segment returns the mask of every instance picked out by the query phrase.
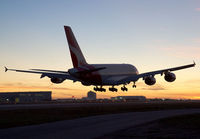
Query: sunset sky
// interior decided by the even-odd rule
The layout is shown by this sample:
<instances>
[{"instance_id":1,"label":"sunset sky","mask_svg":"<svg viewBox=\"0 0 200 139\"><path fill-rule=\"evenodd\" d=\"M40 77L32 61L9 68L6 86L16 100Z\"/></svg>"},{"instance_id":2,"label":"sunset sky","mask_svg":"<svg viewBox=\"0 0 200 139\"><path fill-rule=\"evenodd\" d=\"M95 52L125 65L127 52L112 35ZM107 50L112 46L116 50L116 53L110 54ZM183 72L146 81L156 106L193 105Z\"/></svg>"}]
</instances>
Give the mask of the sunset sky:
<instances>
[{"instance_id":1,"label":"sunset sky","mask_svg":"<svg viewBox=\"0 0 200 139\"><path fill-rule=\"evenodd\" d=\"M72 67L71 59L64 31L64 25L71 26L86 59L88 63L94 64L113 63L127 63L135 65L140 73L193 63L193 59L197 64L195 68L186 69L174 72L177 78L175 82L171 83L166 82L160 75L156 75L157 83L153 86L147 86L141 78L136 84L137 88L132 88L132 84L128 85L129 92L122 92L119 86L117 87L119 91L115 93L107 91L107 93L97 92L98 98L105 98L122 95L143 95L149 98L170 98L193 99L200 99L200 0L151 0L149 1L141 0L58 0L1 0L0 5L0 92L21 91L49 90L53 92L53 98L70 98L73 96L80 98L86 95L88 91L93 89L93 86L83 86L79 83L74 83L68 80L61 84L52 84L48 78L40 79L40 75L23 73L10 72L4 73L4 65L9 68L26 69L37 68L59 70L67 70Z\"/></svg>"}]
</instances>

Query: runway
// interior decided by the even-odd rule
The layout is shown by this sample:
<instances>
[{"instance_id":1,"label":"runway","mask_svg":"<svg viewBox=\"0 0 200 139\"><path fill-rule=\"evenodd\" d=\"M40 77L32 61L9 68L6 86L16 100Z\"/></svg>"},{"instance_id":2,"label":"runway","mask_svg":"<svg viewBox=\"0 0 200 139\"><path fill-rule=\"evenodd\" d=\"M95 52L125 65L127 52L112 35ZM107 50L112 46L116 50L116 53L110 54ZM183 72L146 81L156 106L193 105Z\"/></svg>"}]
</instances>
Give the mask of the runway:
<instances>
[{"instance_id":1,"label":"runway","mask_svg":"<svg viewBox=\"0 0 200 139\"><path fill-rule=\"evenodd\" d=\"M105 103L56 103L58 104L54 103L40 104L17 104L13 105L13 104L4 105L0 105L0 110L12 110L29 109L37 109L54 108L71 108L82 107L99 106L117 106L121 105L119 106L127 105L125 106L130 105L142 105L146 103L144 102L137 102L121 103L107 103L103 102ZM151 102L148 104L153 104L156 102Z\"/></svg>"},{"instance_id":2,"label":"runway","mask_svg":"<svg viewBox=\"0 0 200 139\"><path fill-rule=\"evenodd\" d=\"M118 131L119 130L142 124L152 121L172 116L181 115L187 114L200 113L200 109L184 109L180 110L169 110L157 111L139 112L135 112L118 114L114 114L95 116L87 117L78 119L61 121L57 122L38 125L29 126L3 129L0 130L0 138L3 139L9 139L13 138L18 139L24 138L33 139L40 139L44 138L53 139L57 138L62 139L70 138L71 139L80 139L78 138L88 139L102 137L103 135Z\"/></svg>"}]
</instances>

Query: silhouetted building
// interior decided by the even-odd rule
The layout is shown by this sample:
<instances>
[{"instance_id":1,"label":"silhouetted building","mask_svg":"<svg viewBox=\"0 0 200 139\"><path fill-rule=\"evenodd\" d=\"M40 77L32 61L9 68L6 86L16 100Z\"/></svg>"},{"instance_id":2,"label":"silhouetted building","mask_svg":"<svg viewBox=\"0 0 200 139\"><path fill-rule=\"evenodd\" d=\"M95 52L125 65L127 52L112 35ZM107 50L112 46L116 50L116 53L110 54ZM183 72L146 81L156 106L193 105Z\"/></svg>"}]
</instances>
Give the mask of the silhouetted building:
<instances>
[{"instance_id":1,"label":"silhouetted building","mask_svg":"<svg viewBox=\"0 0 200 139\"><path fill-rule=\"evenodd\" d=\"M89 91L87 95L88 100L96 100L96 93L92 91Z\"/></svg>"},{"instance_id":2,"label":"silhouetted building","mask_svg":"<svg viewBox=\"0 0 200 139\"><path fill-rule=\"evenodd\" d=\"M8 92L0 93L0 103L29 103L38 102L51 101L52 97L51 96L52 92L50 91L40 91L38 92Z\"/></svg>"},{"instance_id":3,"label":"silhouetted building","mask_svg":"<svg viewBox=\"0 0 200 139\"><path fill-rule=\"evenodd\" d=\"M96 100L96 93L92 91L90 91L87 93L87 97L82 97L82 100Z\"/></svg>"},{"instance_id":4,"label":"silhouetted building","mask_svg":"<svg viewBox=\"0 0 200 139\"><path fill-rule=\"evenodd\" d=\"M118 96L110 98L113 100L120 100L133 101L145 101L146 99L146 97L144 96Z\"/></svg>"}]
</instances>

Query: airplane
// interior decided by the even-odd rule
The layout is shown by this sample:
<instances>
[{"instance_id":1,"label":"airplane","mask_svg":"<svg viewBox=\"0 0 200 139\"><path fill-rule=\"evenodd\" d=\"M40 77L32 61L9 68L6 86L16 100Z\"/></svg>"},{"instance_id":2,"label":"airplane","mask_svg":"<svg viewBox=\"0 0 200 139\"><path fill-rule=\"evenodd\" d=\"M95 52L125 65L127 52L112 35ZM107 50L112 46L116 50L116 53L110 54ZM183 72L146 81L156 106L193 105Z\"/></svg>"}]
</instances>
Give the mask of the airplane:
<instances>
[{"instance_id":1,"label":"airplane","mask_svg":"<svg viewBox=\"0 0 200 139\"><path fill-rule=\"evenodd\" d=\"M114 86L122 85L121 90L124 91L128 91L128 88L125 86L132 82L133 82L133 88L136 88L136 81L137 81L141 78L144 80L145 84L150 85L150 86L155 84L156 82L155 75L160 74L161 76L164 75L164 79L168 82L172 82L176 80L176 75L171 72L179 70L193 67L196 65L195 63L176 67L153 71L139 74L139 73L136 67L130 64L88 64L84 56L74 35L70 26L64 26L64 28L70 52L73 65L73 68L69 69L66 71L49 70L43 69L17 70L19 69L9 69L5 66L5 72L10 71L22 72L29 73L41 74L41 78L47 77L50 78L51 82L57 84L61 83L67 79L74 81L72 82L77 82L77 81L82 83L82 85L87 86L93 85L95 91L106 92L105 88L102 87L106 86L110 86L108 91L116 92L119 90Z\"/></svg>"}]
</instances>

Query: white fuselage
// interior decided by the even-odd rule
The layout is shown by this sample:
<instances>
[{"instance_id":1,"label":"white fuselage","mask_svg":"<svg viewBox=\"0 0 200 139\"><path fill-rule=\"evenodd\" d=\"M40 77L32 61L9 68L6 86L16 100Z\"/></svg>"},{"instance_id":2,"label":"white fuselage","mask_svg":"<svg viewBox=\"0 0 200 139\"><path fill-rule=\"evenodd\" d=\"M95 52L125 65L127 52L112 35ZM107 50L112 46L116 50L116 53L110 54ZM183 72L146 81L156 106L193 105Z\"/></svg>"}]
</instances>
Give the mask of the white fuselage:
<instances>
[{"instance_id":1,"label":"white fuselage","mask_svg":"<svg viewBox=\"0 0 200 139\"><path fill-rule=\"evenodd\" d=\"M116 81L122 80L123 79L127 77L132 75L136 75L139 74L138 71L135 66L128 64L89 64L90 68L98 69L99 68L105 67L105 69L93 72L93 73L81 80L84 81L86 83L94 85L118 85Z\"/></svg>"}]
</instances>

